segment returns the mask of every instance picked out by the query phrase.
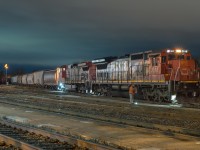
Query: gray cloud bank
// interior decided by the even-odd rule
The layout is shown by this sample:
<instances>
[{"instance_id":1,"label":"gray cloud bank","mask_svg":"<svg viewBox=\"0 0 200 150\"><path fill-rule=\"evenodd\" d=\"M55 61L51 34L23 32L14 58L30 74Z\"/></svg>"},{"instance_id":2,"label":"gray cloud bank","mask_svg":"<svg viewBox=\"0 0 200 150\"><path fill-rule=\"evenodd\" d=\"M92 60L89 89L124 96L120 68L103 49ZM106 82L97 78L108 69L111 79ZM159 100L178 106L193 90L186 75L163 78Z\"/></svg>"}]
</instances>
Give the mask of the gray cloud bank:
<instances>
[{"instance_id":1,"label":"gray cloud bank","mask_svg":"<svg viewBox=\"0 0 200 150\"><path fill-rule=\"evenodd\" d=\"M196 0L170 0L166 1L162 0L103 0L99 1L95 0L55 0L8 0L0 2L0 53L0 63L36 64L59 65L100 57L112 55L118 55L118 56L137 51L166 48L181 47L192 50L193 54L199 54L200 24L200 9L199 11L200 1Z\"/></svg>"}]
</instances>

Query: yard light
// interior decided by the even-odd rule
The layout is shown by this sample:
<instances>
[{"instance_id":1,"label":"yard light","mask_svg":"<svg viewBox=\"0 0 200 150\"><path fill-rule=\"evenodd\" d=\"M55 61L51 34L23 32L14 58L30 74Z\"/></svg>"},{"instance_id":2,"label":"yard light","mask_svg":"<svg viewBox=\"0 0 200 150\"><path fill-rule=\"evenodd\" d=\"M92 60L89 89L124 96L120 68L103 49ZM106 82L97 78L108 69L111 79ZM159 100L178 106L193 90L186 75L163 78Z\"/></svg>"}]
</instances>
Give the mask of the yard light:
<instances>
[{"instance_id":1,"label":"yard light","mask_svg":"<svg viewBox=\"0 0 200 150\"><path fill-rule=\"evenodd\" d=\"M8 68L8 64L5 64L4 67L6 71L6 85L7 83L7 71L9 67Z\"/></svg>"}]
</instances>

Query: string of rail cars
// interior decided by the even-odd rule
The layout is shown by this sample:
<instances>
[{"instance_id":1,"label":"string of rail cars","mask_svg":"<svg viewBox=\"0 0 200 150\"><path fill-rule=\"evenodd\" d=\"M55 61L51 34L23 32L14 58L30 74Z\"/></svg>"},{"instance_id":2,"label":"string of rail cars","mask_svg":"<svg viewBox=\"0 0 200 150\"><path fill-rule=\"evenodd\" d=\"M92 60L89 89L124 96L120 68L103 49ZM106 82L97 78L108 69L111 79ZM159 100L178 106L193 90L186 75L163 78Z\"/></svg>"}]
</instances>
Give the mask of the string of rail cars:
<instances>
[{"instance_id":1,"label":"string of rail cars","mask_svg":"<svg viewBox=\"0 0 200 150\"><path fill-rule=\"evenodd\" d=\"M64 65L53 70L43 70L27 74L14 76L11 79L11 83L14 84L45 87L50 88L55 88L59 90L73 90L79 92L103 95L122 96L128 96L128 86L132 83L137 87L137 98L146 100L150 100L160 102L176 102L176 95L183 95L187 97L195 97L199 96L199 86L200 72L196 61L192 57L190 51L186 50L176 49L172 50L166 49L167 50L155 51L151 50L142 52L134 53L120 57L106 57L89 61L67 65Z\"/></svg>"}]
</instances>

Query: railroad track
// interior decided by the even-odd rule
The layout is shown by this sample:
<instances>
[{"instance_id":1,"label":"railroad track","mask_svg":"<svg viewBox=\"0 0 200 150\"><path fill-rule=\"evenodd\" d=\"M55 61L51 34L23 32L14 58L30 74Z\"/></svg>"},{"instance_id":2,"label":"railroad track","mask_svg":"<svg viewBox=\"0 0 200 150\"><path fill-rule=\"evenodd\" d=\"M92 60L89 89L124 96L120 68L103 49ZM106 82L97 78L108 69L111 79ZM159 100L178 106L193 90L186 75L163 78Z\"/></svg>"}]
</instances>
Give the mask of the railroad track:
<instances>
[{"instance_id":1,"label":"railroad track","mask_svg":"<svg viewBox=\"0 0 200 150\"><path fill-rule=\"evenodd\" d=\"M9 145L7 141L7 143L1 140L2 135L1 137L0 135L0 141L1 139L0 144L0 149L3 150L23 150L20 148L16 147L9 143ZM6 140L9 141L11 140ZM5 139L5 138L4 137L4 139Z\"/></svg>"},{"instance_id":2,"label":"railroad track","mask_svg":"<svg viewBox=\"0 0 200 150\"><path fill-rule=\"evenodd\" d=\"M123 107L129 105L127 102L130 100L127 98L112 97L98 96L94 95L90 95L79 93L74 92L70 93L54 91L47 90L35 88L28 87L28 88L24 86L20 86L20 91L23 93L24 97L29 97L30 94L34 95L41 95L37 97L39 98L40 99L53 99L69 101L83 102L91 104L95 102L96 103L98 103L98 105L108 105L118 107ZM189 108L200 109L200 98L196 97L197 98L189 98L189 100L185 97L179 97L178 100L179 98L178 102L182 105L182 108ZM141 103L146 103L160 105L165 105L167 106L171 104L169 103L164 103L153 101L136 100ZM20 93L17 91L11 91L7 90L9 91L3 91L3 93L12 94L14 95ZM73 94L74 95L69 95L69 94ZM37 96L35 96L36 99ZM0 92L1 94L1 90Z\"/></svg>"},{"instance_id":3,"label":"railroad track","mask_svg":"<svg viewBox=\"0 0 200 150\"><path fill-rule=\"evenodd\" d=\"M127 103L120 101L116 103L112 100L110 101L102 100L98 98L92 99L93 98L83 97L74 98L68 97L61 97L58 95L49 94L45 95L42 92L34 96L32 92L27 92L30 91L26 89L25 95L21 94L22 95L17 95L12 93L5 95L5 94L0 97L1 103L10 104L24 107L29 108L55 113L62 115L71 115L86 118L90 118L96 120L118 123L126 124L143 127L149 127L156 126L157 129L157 125L161 126L165 126L168 128L169 126L176 127L180 128L181 133L200 136L200 127L199 114L200 109L192 109L192 110L184 108L168 108L156 107L158 108L145 106L139 107L135 106L131 106ZM187 115L190 114L190 116Z\"/></svg>"},{"instance_id":4,"label":"railroad track","mask_svg":"<svg viewBox=\"0 0 200 150\"><path fill-rule=\"evenodd\" d=\"M18 148L23 149L33 149L37 150L42 149L46 150L65 149L73 150L76 149L85 149L83 148L78 148L78 146L68 144L67 142L62 142L58 140L52 139L48 137L45 137L41 135L38 135L32 132L24 131L24 130L13 127L3 124L0 123L0 133L1 141L4 140L9 142L9 144L11 144Z\"/></svg>"},{"instance_id":5,"label":"railroad track","mask_svg":"<svg viewBox=\"0 0 200 150\"><path fill-rule=\"evenodd\" d=\"M92 105L92 107L88 105L83 105L84 103L77 105L77 103L73 104L73 103L69 104L69 102L67 105L60 102L54 101L54 104L51 100L51 102L39 100L35 101L34 99L30 100L28 100L22 101L24 100L17 101L14 99L7 98L6 101L4 101L0 100L1 103L11 104L16 106L16 105L25 107L26 108L34 109L55 113L62 115L71 115L86 118L90 118L96 120L112 122L116 123L120 123L143 127L151 127L156 125L167 126L173 126L181 128L187 134L185 131L190 130L194 130L192 134L200 136L198 131L200 130L200 121L198 120L186 120L184 116L184 118L177 118L180 116L176 116L176 110L172 109L160 108L156 109L157 113L162 115L162 116L158 116L154 114L149 114L145 112L145 109L141 112L142 111L137 109L133 109L130 107L131 106L122 108L124 110L117 110L119 109L114 107L104 106ZM151 109L155 112L155 108L147 108L146 110L148 111ZM187 111L183 113L187 114ZM175 116L176 118L172 117ZM163 115L164 118L162 118Z\"/></svg>"},{"instance_id":6,"label":"railroad track","mask_svg":"<svg viewBox=\"0 0 200 150\"><path fill-rule=\"evenodd\" d=\"M31 127L27 127L24 123L23 125L12 121L10 121L4 118L5 119L0 121L0 141L3 141L1 145L7 146L5 145L12 147L13 150L28 150L26 149L33 150L106 150L106 149L110 150L114 150L116 149L108 146L102 145L101 145L97 143L93 143L89 141L86 141L72 137L67 136L56 133L52 133L39 129Z\"/></svg>"},{"instance_id":7,"label":"railroad track","mask_svg":"<svg viewBox=\"0 0 200 150\"><path fill-rule=\"evenodd\" d=\"M19 91L18 90L23 93L23 97L27 97L26 96L30 98L30 94L32 95L41 95L37 97L39 98L40 99L53 99L69 101L83 102L91 104L95 102L96 103L98 103L98 105L108 105L118 107L123 107L129 105L127 102L129 102L129 99L127 98L112 97L98 96L94 95L90 95L79 93L74 92L70 93L54 91L47 90L23 86L17 86L21 88L16 91L12 90L12 91L1 91L0 89L0 93L3 92L4 94L6 93L11 95L15 95L19 93ZM200 109L200 98L196 97L197 98L189 98L189 100L185 97L179 97L179 104L183 105L182 106L182 108L189 108ZM153 101L136 100L141 103L146 103L160 105L170 105L170 103L164 103ZM74 95L69 95L69 94L73 94ZM22 95L19 96L22 97ZM36 99L37 96L35 96Z\"/></svg>"}]
</instances>

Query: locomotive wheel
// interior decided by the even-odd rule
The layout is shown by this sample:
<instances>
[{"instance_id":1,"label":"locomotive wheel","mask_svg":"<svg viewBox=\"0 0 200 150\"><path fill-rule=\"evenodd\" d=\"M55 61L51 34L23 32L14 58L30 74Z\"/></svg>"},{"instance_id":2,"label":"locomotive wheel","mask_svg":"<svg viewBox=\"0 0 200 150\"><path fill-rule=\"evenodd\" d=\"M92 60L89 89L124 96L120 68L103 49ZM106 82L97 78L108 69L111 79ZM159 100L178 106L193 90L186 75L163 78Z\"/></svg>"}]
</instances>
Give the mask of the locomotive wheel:
<instances>
[{"instance_id":1,"label":"locomotive wheel","mask_svg":"<svg viewBox=\"0 0 200 150\"><path fill-rule=\"evenodd\" d=\"M168 91L165 89L159 89L158 94L159 92L160 101L158 102L166 102L166 99L168 102Z\"/></svg>"},{"instance_id":2,"label":"locomotive wheel","mask_svg":"<svg viewBox=\"0 0 200 150\"><path fill-rule=\"evenodd\" d=\"M148 93L147 89L143 89L142 92L143 98L144 100L148 100L149 101L150 100L149 91Z\"/></svg>"},{"instance_id":3,"label":"locomotive wheel","mask_svg":"<svg viewBox=\"0 0 200 150\"><path fill-rule=\"evenodd\" d=\"M154 94L152 90L149 90L147 93L149 102L150 101L154 101L155 97L154 98Z\"/></svg>"},{"instance_id":4,"label":"locomotive wheel","mask_svg":"<svg viewBox=\"0 0 200 150\"><path fill-rule=\"evenodd\" d=\"M153 93L154 93L154 101L159 102L161 102L160 94L160 90L159 89L155 89Z\"/></svg>"}]
</instances>

